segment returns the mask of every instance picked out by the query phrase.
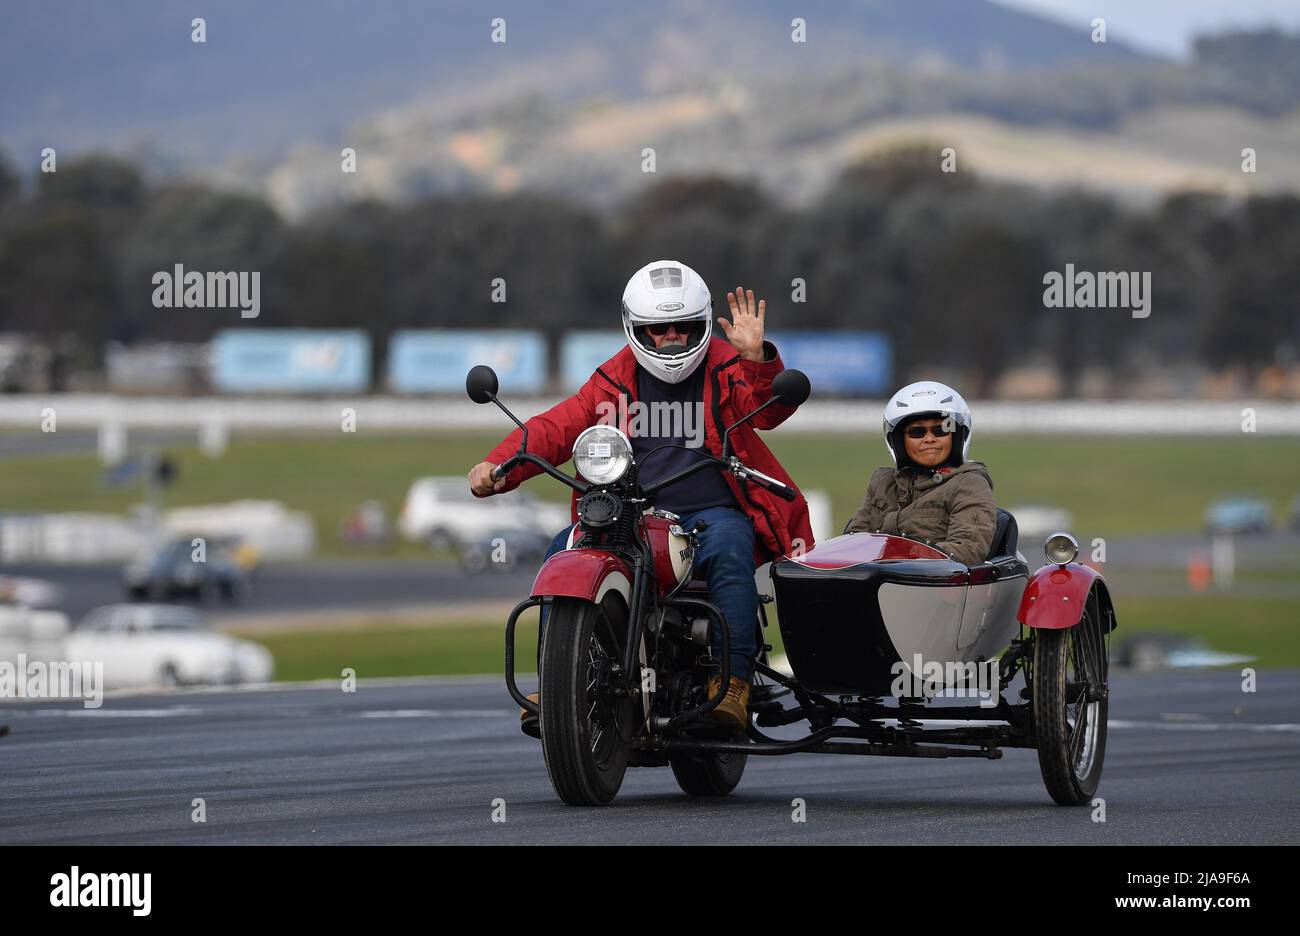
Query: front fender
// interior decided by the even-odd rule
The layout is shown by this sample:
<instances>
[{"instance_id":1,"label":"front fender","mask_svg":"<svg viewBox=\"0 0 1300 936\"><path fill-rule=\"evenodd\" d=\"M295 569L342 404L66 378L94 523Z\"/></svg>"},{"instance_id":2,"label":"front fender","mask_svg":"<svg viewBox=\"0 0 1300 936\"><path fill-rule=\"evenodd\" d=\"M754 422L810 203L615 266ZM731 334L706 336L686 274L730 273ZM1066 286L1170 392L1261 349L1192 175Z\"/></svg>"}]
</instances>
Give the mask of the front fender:
<instances>
[{"instance_id":1,"label":"front fender","mask_svg":"<svg viewBox=\"0 0 1300 936\"><path fill-rule=\"evenodd\" d=\"M1065 629L1075 626L1082 618L1086 602L1095 582L1100 590L1100 597L1104 605L1102 627L1107 626L1104 619L1111 607L1108 591L1100 574L1096 570L1075 561L1062 566L1050 565L1040 568L1030 579L1023 592L1016 619L1022 624L1033 629ZM1114 627L1113 611L1110 616L1110 630Z\"/></svg>"},{"instance_id":2,"label":"front fender","mask_svg":"<svg viewBox=\"0 0 1300 936\"><path fill-rule=\"evenodd\" d=\"M610 590L616 591L623 597L625 606L630 603L632 575L625 561L601 549L569 548L556 553L543 564L536 577L531 592L532 597L571 597L599 603Z\"/></svg>"}]
</instances>

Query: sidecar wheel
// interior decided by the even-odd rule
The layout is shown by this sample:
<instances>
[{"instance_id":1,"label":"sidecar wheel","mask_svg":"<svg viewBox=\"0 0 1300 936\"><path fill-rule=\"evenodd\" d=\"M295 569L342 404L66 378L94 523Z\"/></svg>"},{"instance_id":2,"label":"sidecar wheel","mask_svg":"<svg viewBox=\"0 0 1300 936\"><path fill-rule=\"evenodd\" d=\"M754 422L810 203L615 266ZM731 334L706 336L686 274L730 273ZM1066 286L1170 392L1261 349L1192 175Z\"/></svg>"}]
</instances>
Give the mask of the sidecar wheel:
<instances>
[{"instance_id":1,"label":"sidecar wheel","mask_svg":"<svg viewBox=\"0 0 1300 936\"><path fill-rule=\"evenodd\" d=\"M635 733L635 704L629 696L615 696L610 692L616 681L613 666L620 665L627 638L626 615L618 598L612 596L600 605L572 598L556 598L549 613L542 646L539 683L541 744L548 773L555 791L564 803L577 806L605 805L613 799L620 788L628 764L631 739Z\"/></svg>"},{"instance_id":2,"label":"sidecar wheel","mask_svg":"<svg viewBox=\"0 0 1300 936\"><path fill-rule=\"evenodd\" d=\"M718 753L695 756L683 754L670 755L669 759L673 774L683 792L693 796L725 796L734 790L741 780L747 761L748 754Z\"/></svg>"},{"instance_id":3,"label":"sidecar wheel","mask_svg":"<svg viewBox=\"0 0 1300 936\"><path fill-rule=\"evenodd\" d=\"M1033 716L1040 768L1046 788L1055 802L1062 805L1084 805L1090 802L1098 787L1102 770L1107 732L1108 700L1105 692L1108 672L1108 651L1093 602L1089 602L1082 620L1075 627L1062 630L1036 630L1034 637L1033 686Z\"/></svg>"}]
</instances>

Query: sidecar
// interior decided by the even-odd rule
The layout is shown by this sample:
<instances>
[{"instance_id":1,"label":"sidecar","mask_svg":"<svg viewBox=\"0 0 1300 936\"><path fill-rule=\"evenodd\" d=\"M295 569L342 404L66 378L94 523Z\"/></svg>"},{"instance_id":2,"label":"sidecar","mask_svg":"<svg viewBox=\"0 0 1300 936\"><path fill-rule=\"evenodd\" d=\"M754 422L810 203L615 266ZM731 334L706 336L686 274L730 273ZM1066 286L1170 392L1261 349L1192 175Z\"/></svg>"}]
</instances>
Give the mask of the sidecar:
<instances>
[{"instance_id":1,"label":"sidecar","mask_svg":"<svg viewBox=\"0 0 1300 936\"><path fill-rule=\"evenodd\" d=\"M1076 561L1078 546L1069 534L1055 533L1044 545L1049 563L1033 573L1019 549L1015 519L999 509L997 531L988 558L972 567L954 561L931 545L898 536L852 532L823 542L810 552L773 563L771 574L779 627L792 674L786 674L760 662L755 669L768 684L755 687L749 736L743 741L667 740L667 750L757 755L808 752L889 756L1001 758L1004 747L1036 748L1043 780L1054 801L1067 806L1089 803L1099 784L1106 737L1109 635L1116 625L1114 606L1099 572ZM760 729L802 722L812 726L806 738L770 738Z\"/></svg>"},{"instance_id":2,"label":"sidecar","mask_svg":"<svg viewBox=\"0 0 1300 936\"><path fill-rule=\"evenodd\" d=\"M1030 575L1026 562L1017 550L1014 521L1004 511L988 562L971 567L953 561L933 546L897 536L853 532L824 542L807 554L775 563L772 572L780 630L791 667L801 686L820 693L871 696L899 695L893 688L929 663L944 670L943 688L951 689L952 675L970 672L970 665L990 661L1018 636L1017 610Z\"/></svg>"}]
</instances>

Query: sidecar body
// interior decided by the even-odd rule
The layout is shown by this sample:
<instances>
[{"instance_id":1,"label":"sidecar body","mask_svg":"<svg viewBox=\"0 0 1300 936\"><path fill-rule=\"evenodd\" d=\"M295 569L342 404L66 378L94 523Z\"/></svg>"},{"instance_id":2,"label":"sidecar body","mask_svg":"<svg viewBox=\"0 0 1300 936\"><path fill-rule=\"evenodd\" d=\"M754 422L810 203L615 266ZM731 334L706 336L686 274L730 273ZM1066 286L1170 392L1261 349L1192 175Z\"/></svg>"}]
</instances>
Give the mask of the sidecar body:
<instances>
[{"instance_id":1,"label":"sidecar body","mask_svg":"<svg viewBox=\"0 0 1300 936\"><path fill-rule=\"evenodd\" d=\"M967 672L965 665L988 661L1009 645L1018 633L1017 611L1030 576L1025 559L1017 550L1015 525L1009 514L1000 511L998 532L988 561L971 567L953 561L932 546L902 537L868 533L850 533L824 541L803 556L778 561L771 570L781 634L790 666L798 683L816 693L889 696L900 675L923 679L922 665L941 666L945 673Z\"/></svg>"}]
</instances>

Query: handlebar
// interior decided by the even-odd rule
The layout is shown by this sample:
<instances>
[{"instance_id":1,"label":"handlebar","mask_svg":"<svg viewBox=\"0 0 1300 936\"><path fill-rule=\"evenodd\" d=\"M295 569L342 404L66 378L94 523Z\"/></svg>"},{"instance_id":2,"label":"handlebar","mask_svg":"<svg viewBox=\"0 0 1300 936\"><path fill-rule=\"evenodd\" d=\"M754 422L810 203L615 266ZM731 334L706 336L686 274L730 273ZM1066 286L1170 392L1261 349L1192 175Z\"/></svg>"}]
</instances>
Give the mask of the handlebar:
<instances>
[{"instance_id":1,"label":"handlebar","mask_svg":"<svg viewBox=\"0 0 1300 936\"><path fill-rule=\"evenodd\" d=\"M717 465L733 473L742 481L749 480L768 490L787 501L794 501L798 493L795 489L778 480L746 466L734 456L729 456L725 461L704 453L705 457L695 464L675 474L652 485L642 487L644 492L649 498L662 489L713 465Z\"/></svg>"},{"instance_id":2,"label":"handlebar","mask_svg":"<svg viewBox=\"0 0 1300 936\"><path fill-rule=\"evenodd\" d=\"M794 501L798 491L780 481L743 464L733 455L723 460L706 453L699 453L706 456L695 464L657 483L641 488L645 497L651 497L664 488L713 465L717 465L733 473L742 481L751 481L787 501ZM568 485L582 495L588 490L589 485L560 471L539 456L528 452L521 452L494 468L491 473L491 480L498 481L520 463L525 461L535 464L550 476Z\"/></svg>"},{"instance_id":3,"label":"handlebar","mask_svg":"<svg viewBox=\"0 0 1300 936\"><path fill-rule=\"evenodd\" d=\"M499 480L520 463L525 461L535 464L547 474L576 490L580 494L584 494L588 489L589 485L560 471L544 459L532 453L526 452L519 452L492 470L490 478L494 481Z\"/></svg>"},{"instance_id":4,"label":"handlebar","mask_svg":"<svg viewBox=\"0 0 1300 936\"><path fill-rule=\"evenodd\" d=\"M780 481L755 470L736 463L740 466L736 473L743 480L751 480L778 496L787 501L795 500L797 493L795 489L786 485Z\"/></svg>"}]
</instances>

